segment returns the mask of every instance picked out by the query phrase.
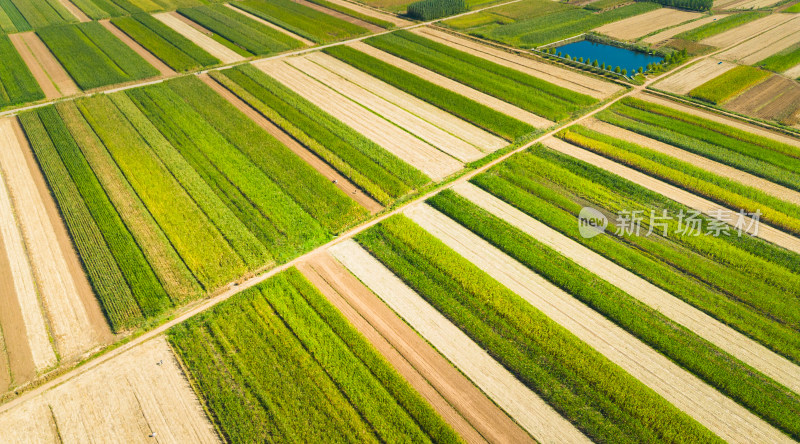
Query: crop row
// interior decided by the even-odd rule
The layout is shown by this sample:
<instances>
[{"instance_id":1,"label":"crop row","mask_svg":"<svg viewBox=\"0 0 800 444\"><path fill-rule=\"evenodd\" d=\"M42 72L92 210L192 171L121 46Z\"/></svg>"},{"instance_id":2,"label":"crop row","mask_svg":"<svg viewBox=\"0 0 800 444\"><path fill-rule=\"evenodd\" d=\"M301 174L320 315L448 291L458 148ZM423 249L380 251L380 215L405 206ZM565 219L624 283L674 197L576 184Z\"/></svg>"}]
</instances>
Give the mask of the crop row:
<instances>
[{"instance_id":1,"label":"crop row","mask_svg":"<svg viewBox=\"0 0 800 444\"><path fill-rule=\"evenodd\" d=\"M193 8L180 8L178 12L229 41L253 55L267 55L300 47L301 43L285 34L273 29L223 5L212 5Z\"/></svg>"},{"instance_id":2,"label":"crop row","mask_svg":"<svg viewBox=\"0 0 800 444\"><path fill-rule=\"evenodd\" d=\"M475 184L572 239L606 257L623 267L795 362L800 362L800 337L796 330L800 317L796 296L800 282L800 264L796 255L755 238L733 235L717 237L678 232L677 215L689 210L660 195L612 174L540 146L536 146L522 154L514 157L472 180ZM638 236L619 232L620 221L610 220L605 234L587 240L579 234L576 218L581 209L587 204L613 215L625 211L643 211L642 231ZM660 215L663 209L675 217L668 223L666 236L657 226L651 235L645 236L651 209Z\"/></svg>"},{"instance_id":3,"label":"crop row","mask_svg":"<svg viewBox=\"0 0 800 444\"><path fill-rule=\"evenodd\" d=\"M366 43L447 77L551 120L561 120L596 101L591 97L568 90L515 70L463 52L406 31L398 31L393 33L367 39Z\"/></svg>"},{"instance_id":4,"label":"crop row","mask_svg":"<svg viewBox=\"0 0 800 444\"><path fill-rule=\"evenodd\" d=\"M678 111L671 108L631 98L625 98L607 110L598 113L597 118L612 124L742 170L796 190L800 190L800 149L732 127Z\"/></svg>"},{"instance_id":5,"label":"crop row","mask_svg":"<svg viewBox=\"0 0 800 444\"><path fill-rule=\"evenodd\" d=\"M685 368L766 420L794 436L800 436L800 396L794 393L745 364L614 286L595 275L529 235L451 191L447 190L428 200L429 204L472 231L533 271L603 315L682 367Z\"/></svg>"},{"instance_id":6,"label":"crop row","mask_svg":"<svg viewBox=\"0 0 800 444\"><path fill-rule=\"evenodd\" d=\"M182 72L194 70L213 65L219 64L220 61L186 38L148 14L137 14L132 16L112 19L112 23L169 66L176 71Z\"/></svg>"},{"instance_id":7,"label":"crop row","mask_svg":"<svg viewBox=\"0 0 800 444\"><path fill-rule=\"evenodd\" d=\"M187 367L224 437L231 442L294 441L356 441L360 442L407 441L459 442L458 436L313 286L295 268L283 273L170 330L167 336Z\"/></svg>"},{"instance_id":8,"label":"crop row","mask_svg":"<svg viewBox=\"0 0 800 444\"><path fill-rule=\"evenodd\" d=\"M688 96L713 104L720 104L729 100L766 79L770 74L769 72L749 66L742 65L734 68L708 81L689 91Z\"/></svg>"},{"instance_id":9,"label":"crop row","mask_svg":"<svg viewBox=\"0 0 800 444\"><path fill-rule=\"evenodd\" d=\"M369 15L361 13L342 5L330 2L326 0L309 0L310 2L358 19L385 29L390 29L395 27L394 23Z\"/></svg>"},{"instance_id":10,"label":"crop row","mask_svg":"<svg viewBox=\"0 0 800 444\"><path fill-rule=\"evenodd\" d=\"M84 90L112 84L137 80L158 75L158 71L96 21L81 24L44 28L36 32L79 86Z\"/></svg>"},{"instance_id":11,"label":"crop row","mask_svg":"<svg viewBox=\"0 0 800 444\"><path fill-rule=\"evenodd\" d=\"M374 143L345 125L265 74L251 66L242 66L210 75L313 152L376 200L386 205L428 181L423 175Z\"/></svg>"},{"instance_id":12,"label":"crop row","mask_svg":"<svg viewBox=\"0 0 800 444\"><path fill-rule=\"evenodd\" d=\"M0 109L10 106L23 103L36 101L44 98L44 94L25 63L20 56L7 36L0 35L0 60L2 60L2 64L0 64Z\"/></svg>"},{"instance_id":13,"label":"crop row","mask_svg":"<svg viewBox=\"0 0 800 444\"><path fill-rule=\"evenodd\" d=\"M677 38L692 41L699 41L708 38L762 17L769 13L761 11L750 11L741 13L731 14L691 30L679 34L674 37Z\"/></svg>"},{"instance_id":14,"label":"crop row","mask_svg":"<svg viewBox=\"0 0 800 444\"><path fill-rule=\"evenodd\" d=\"M406 15L417 20L426 21L437 19L464 12L470 9L465 0L418 0L408 5Z\"/></svg>"},{"instance_id":15,"label":"crop row","mask_svg":"<svg viewBox=\"0 0 800 444\"><path fill-rule=\"evenodd\" d=\"M86 14L86 15L95 20L104 19L111 17L117 17L132 14L143 13L142 9L127 0L75 0L72 2Z\"/></svg>"},{"instance_id":16,"label":"crop row","mask_svg":"<svg viewBox=\"0 0 800 444\"><path fill-rule=\"evenodd\" d=\"M757 63L757 65L769 70L780 73L800 64L800 44L796 44L788 48L768 57L765 59Z\"/></svg>"},{"instance_id":17,"label":"crop row","mask_svg":"<svg viewBox=\"0 0 800 444\"><path fill-rule=\"evenodd\" d=\"M9 33L29 31L31 27L11 0L0 0L0 29L5 33Z\"/></svg>"},{"instance_id":18,"label":"crop row","mask_svg":"<svg viewBox=\"0 0 800 444\"><path fill-rule=\"evenodd\" d=\"M328 43L366 34L367 30L361 27L295 2L288 0L247 0L235 3L236 6L248 12L316 43Z\"/></svg>"},{"instance_id":19,"label":"crop row","mask_svg":"<svg viewBox=\"0 0 800 444\"><path fill-rule=\"evenodd\" d=\"M404 216L396 216L357 236L357 241L410 287L458 327L528 387L592 439L603 442L625 440L693 440L714 441L714 435L700 425L517 295L503 286ZM626 399L625 403L615 403L614 399Z\"/></svg>"},{"instance_id":20,"label":"crop row","mask_svg":"<svg viewBox=\"0 0 800 444\"><path fill-rule=\"evenodd\" d=\"M2 0L0 3L0 29L8 33L15 32L21 32L44 27L74 22L78 20L57 0L41 0L37 1L15 0Z\"/></svg>"},{"instance_id":21,"label":"crop row","mask_svg":"<svg viewBox=\"0 0 800 444\"><path fill-rule=\"evenodd\" d=\"M704 197L738 211L742 209L749 213L761 212L761 219L773 225L796 235L800 234L800 207L769 195L759 190L722 177L686 162L680 161L659 152L578 126L574 126L559 133L558 137L574 145L584 148Z\"/></svg>"},{"instance_id":22,"label":"crop row","mask_svg":"<svg viewBox=\"0 0 800 444\"><path fill-rule=\"evenodd\" d=\"M537 131L534 127L447 89L432 83L408 72L347 46L342 45L326 48L324 52L341 60L368 74L396 87L420 99L428 102L441 109L512 142L526 138Z\"/></svg>"}]
</instances>

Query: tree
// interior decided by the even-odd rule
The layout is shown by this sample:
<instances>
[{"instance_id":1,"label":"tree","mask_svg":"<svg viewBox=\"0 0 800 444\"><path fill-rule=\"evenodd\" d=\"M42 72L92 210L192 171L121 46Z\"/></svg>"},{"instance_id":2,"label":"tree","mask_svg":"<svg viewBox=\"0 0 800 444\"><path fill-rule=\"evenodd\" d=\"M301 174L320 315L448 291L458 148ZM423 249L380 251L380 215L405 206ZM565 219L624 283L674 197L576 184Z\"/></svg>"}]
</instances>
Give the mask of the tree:
<instances>
[{"instance_id":1,"label":"tree","mask_svg":"<svg viewBox=\"0 0 800 444\"><path fill-rule=\"evenodd\" d=\"M578 61L581 63L583 63L584 60L583 57L579 57Z\"/></svg>"},{"instance_id":2,"label":"tree","mask_svg":"<svg viewBox=\"0 0 800 444\"><path fill-rule=\"evenodd\" d=\"M593 64L591 65L596 68L599 66L598 60L594 60Z\"/></svg>"},{"instance_id":3,"label":"tree","mask_svg":"<svg viewBox=\"0 0 800 444\"><path fill-rule=\"evenodd\" d=\"M627 69L622 69L621 72L623 76L627 76Z\"/></svg>"},{"instance_id":4,"label":"tree","mask_svg":"<svg viewBox=\"0 0 800 444\"><path fill-rule=\"evenodd\" d=\"M617 66L614 68L614 72L618 74L621 72L621 68L618 66Z\"/></svg>"},{"instance_id":5,"label":"tree","mask_svg":"<svg viewBox=\"0 0 800 444\"><path fill-rule=\"evenodd\" d=\"M640 74L644 73L643 72L643 68L641 66L639 67L637 72Z\"/></svg>"}]
</instances>

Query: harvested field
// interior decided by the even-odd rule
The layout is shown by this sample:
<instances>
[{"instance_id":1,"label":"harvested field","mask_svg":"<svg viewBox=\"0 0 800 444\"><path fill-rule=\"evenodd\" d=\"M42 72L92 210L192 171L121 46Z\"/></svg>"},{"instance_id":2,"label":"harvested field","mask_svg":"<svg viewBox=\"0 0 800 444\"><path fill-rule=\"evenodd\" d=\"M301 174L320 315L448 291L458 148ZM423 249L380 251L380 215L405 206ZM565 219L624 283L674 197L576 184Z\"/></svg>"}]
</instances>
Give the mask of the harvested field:
<instances>
[{"instance_id":1,"label":"harvested field","mask_svg":"<svg viewBox=\"0 0 800 444\"><path fill-rule=\"evenodd\" d=\"M698 116L707 119L750 132L759 136L770 138L782 143L798 147L800 147L800 138L798 138L775 132L728 117L682 104L663 98L648 94L637 94L632 97L661 105L670 107L680 111Z\"/></svg>"},{"instance_id":2,"label":"harvested field","mask_svg":"<svg viewBox=\"0 0 800 444\"><path fill-rule=\"evenodd\" d=\"M720 59L732 61L737 61L744 64L754 64L766 58L799 42L800 42L800 16L797 16L792 19L784 22L777 26L755 37L716 55Z\"/></svg>"},{"instance_id":3,"label":"harvested field","mask_svg":"<svg viewBox=\"0 0 800 444\"><path fill-rule=\"evenodd\" d=\"M420 118L408 111L355 84L351 83L345 78L335 74L312 62L308 57L288 58L287 63L297 69L368 109L374 113L411 133L445 153L463 162L475 161L484 155L470 144L442 130Z\"/></svg>"},{"instance_id":4,"label":"harvested field","mask_svg":"<svg viewBox=\"0 0 800 444\"><path fill-rule=\"evenodd\" d=\"M322 252L297 267L348 319L419 393L424 396L467 442L532 442L530 436L516 424L462 374L456 369L364 285L326 252Z\"/></svg>"},{"instance_id":5,"label":"harvested field","mask_svg":"<svg viewBox=\"0 0 800 444\"><path fill-rule=\"evenodd\" d=\"M375 115L289 65L280 61L264 61L254 63L255 66L282 83L347 125L358 131L409 164L417 168L431 178L438 181L460 169L462 164L453 158L388 122L381 119L375 119Z\"/></svg>"},{"instance_id":6,"label":"harvested field","mask_svg":"<svg viewBox=\"0 0 800 444\"><path fill-rule=\"evenodd\" d=\"M199 78L221 96L227 100L239 110L245 114L271 135L289 148L322 175L333 182L340 189L354 200L373 214L383 209L381 205L364 193L359 191L356 186L318 157L251 107L206 74L201 74Z\"/></svg>"},{"instance_id":7,"label":"harvested field","mask_svg":"<svg viewBox=\"0 0 800 444\"><path fill-rule=\"evenodd\" d=\"M229 3L226 3L223 5L253 20L278 31L300 42L304 45L309 46L313 46L315 43L282 27L278 26L273 23L263 19L244 10L239 8L235 7Z\"/></svg>"},{"instance_id":8,"label":"harvested field","mask_svg":"<svg viewBox=\"0 0 800 444\"><path fill-rule=\"evenodd\" d=\"M766 8L778 3L779 0L727 0L720 2L715 2L714 7L720 9L732 10L734 9L738 10Z\"/></svg>"},{"instance_id":9,"label":"harvested field","mask_svg":"<svg viewBox=\"0 0 800 444\"><path fill-rule=\"evenodd\" d=\"M0 133L7 149L0 150L0 167L4 173L11 196L16 208L23 234L27 242L27 247L45 312L50 321L51 333L61 359L72 359L93 348L106 339L108 328L89 286L62 222L31 154L24 135L16 120L6 119L0 122Z\"/></svg>"},{"instance_id":10,"label":"harvested field","mask_svg":"<svg viewBox=\"0 0 800 444\"><path fill-rule=\"evenodd\" d=\"M737 181L743 184L760 190L775 197L800 206L800 192L785 187L743 171L659 141L613 125L594 119L588 119L580 123L586 127L599 132L633 143L649 148L704 169L726 178Z\"/></svg>"},{"instance_id":11,"label":"harvested field","mask_svg":"<svg viewBox=\"0 0 800 444\"><path fill-rule=\"evenodd\" d=\"M90 18L74 4L69 0L59 0L59 3L81 22L87 22L92 20Z\"/></svg>"},{"instance_id":12,"label":"harvested field","mask_svg":"<svg viewBox=\"0 0 800 444\"><path fill-rule=\"evenodd\" d=\"M11 443L42 442L85 442L88 436L97 442L159 442L180 443L184 442L215 443L219 441L198 400L170 348L162 336L138 346L110 360L96 365L70 380L0 414L0 441Z\"/></svg>"},{"instance_id":13,"label":"harvested field","mask_svg":"<svg viewBox=\"0 0 800 444\"><path fill-rule=\"evenodd\" d=\"M744 41L765 31L795 18L792 14L771 14L759 19L755 20L708 38L701 40L699 43L720 48L725 48Z\"/></svg>"},{"instance_id":14,"label":"harvested field","mask_svg":"<svg viewBox=\"0 0 800 444\"><path fill-rule=\"evenodd\" d=\"M791 442L788 437L666 358L582 303L500 251L467 229L426 205L416 205L404 211L408 217L538 309L673 404L722 438L732 442L752 442L756 441Z\"/></svg>"},{"instance_id":15,"label":"harvested field","mask_svg":"<svg viewBox=\"0 0 800 444\"><path fill-rule=\"evenodd\" d=\"M115 36L131 48L140 56L158 70L162 75L167 76L176 73L159 59L140 45L126 34L107 20L102 20L98 22Z\"/></svg>"},{"instance_id":16,"label":"harvested field","mask_svg":"<svg viewBox=\"0 0 800 444\"><path fill-rule=\"evenodd\" d=\"M344 0L326 0L330 3L345 7L359 13L392 23L397 27L405 27L413 23L390 14L386 14L374 9L363 6L356 3Z\"/></svg>"},{"instance_id":17,"label":"harvested field","mask_svg":"<svg viewBox=\"0 0 800 444\"><path fill-rule=\"evenodd\" d=\"M800 108L800 85L797 81L791 80L779 75L772 75L769 79L751 88L725 104L725 108L747 115L757 117L762 119L780 121L787 124L793 124L798 122L791 120Z\"/></svg>"},{"instance_id":18,"label":"harvested field","mask_svg":"<svg viewBox=\"0 0 800 444\"><path fill-rule=\"evenodd\" d=\"M783 72L784 75L788 77L793 79L797 79L800 78L800 64L797 65Z\"/></svg>"},{"instance_id":19,"label":"harvested field","mask_svg":"<svg viewBox=\"0 0 800 444\"><path fill-rule=\"evenodd\" d=\"M588 442L587 438L529 389L523 385L511 374L454 325L393 274L382 264L354 241L348 240L331 248L330 252L335 257L423 337L435 347L536 439L541 442Z\"/></svg>"},{"instance_id":20,"label":"harvested field","mask_svg":"<svg viewBox=\"0 0 800 444\"><path fill-rule=\"evenodd\" d=\"M688 21L698 19L704 15L701 13L684 11L668 8L662 8L604 25L594 29L594 31L616 39L625 40L635 40L641 37L661 29L675 26Z\"/></svg>"},{"instance_id":21,"label":"harvested field","mask_svg":"<svg viewBox=\"0 0 800 444\"><path fill-rule=\"evenodd\" d=\"M35 33L31 32L12 34L8 36L36 79L48 99L77 94L81 91L66 71Z\"/></svg>"},{"instance_id":22,"label":"harvested field","mask_svg":"<svg viewBox=\"0 0 800 444\"><path fill-rule=\"evenodd\" d=\"M226 64L232 63L244 60L244 57L231 50L200 31L195 27L188 24L175 12L167 12L152 15L157 19L174 30L190 40L212 55Z\"/></svg>"},{"instance_id":23,"label":"harvested field","mask_svg":"<svg viewBox=\"0 0 800 444\"><path fill-rule=\"evenodd\" d=\"M428 122L454 136L472 145L480 151L492 152L507 145L505 141L479 128L406 93L360 71L345 63L325 54L317 52L309 54L306 58L339 76L382 98ZM461 157L451 153L456 157Z\"/></svg>"},{"instance_id":24,"label":"harvested field","mask_svg":"<svg viewBox=\"0 0 800 444\"><path fill-rule=\"evenodd\" d=\"M665 79L658 82L654 85L656 88L667 91L672 93L684 95L693 89L710 80L732 69L738 65L724 61L719 61L713 58L706 58L684 69L678 71L670 75Z\"/></svg>"},{"instance_id":25,"label":"harvested field","mask_svg":"<svg viewBox=\"0 0 800 444\"><path fill-rule=\"evenodd\" d=\"M458 36L432 28L425 27L415 29L411 31L430 39L451 46L456 49L488 60L503 66L509 67L559 86L600 99L604 99L622 90L618 85L562 68L558 66L541 62L493 47L487 44L482 44L465 37Z\"/></svg>"},{"instance_id":26,"label":"harvested field","mask_svg":"<svg viewBox=\"0 0 800 444\"><path fill-rule=\"evenodd\" d=\"M443 76L420 66L361 42L351 42L348 46L408 72L437 85L450 90L495 110L538 128L545 128L551 126L553 122L536 115L520 108Z\"/></svg>"},{"instance_id":27,"label":"harvested field","mask_svg":"<svg viewBox=\"0 0 800 444\"><path fill-rule=\"evenodd\" d=\"M549 247L564 255L586 269L678 323L778 382L795 391L800 390L800 369L797 365L778 355L756 342L640 277L549 227L470 183L461 183L452 187L456 192L495 215L508 222Z\"/></svg>"},{"instance_id":28,"label":"harvested field","mask_svg":"<svg viewBox=\"0 0 800 444\"><path fill-rule=\"evenodd\" d=\"M592 164L607 171L625 178L650 190L661 194L673 200L710 216L725 211L724 207L676 187L605 158L560 140L551 137L542 142L548 147L562 153ZM800 239L775 228L762 224L757 225L757 232L754 232L749 218L745 218L745 225L751 228L747 232L767 241L800 254ZM735 221L724 221L733 225Z\"/></svg>"},{"instance_id":29,"label":"harvested field","mask_svg":"<svg viewBox=\"0 0 800 444\"><path fill-rule=\"evenodd\" d=\"M714 14L716 15L706 17L686 23L682 25L673 27L643 39L642 42L652 44L658 44L666 41L679 34L699 27L718 20L725 17L727 14Z\"/></svg>"}]
</instances>

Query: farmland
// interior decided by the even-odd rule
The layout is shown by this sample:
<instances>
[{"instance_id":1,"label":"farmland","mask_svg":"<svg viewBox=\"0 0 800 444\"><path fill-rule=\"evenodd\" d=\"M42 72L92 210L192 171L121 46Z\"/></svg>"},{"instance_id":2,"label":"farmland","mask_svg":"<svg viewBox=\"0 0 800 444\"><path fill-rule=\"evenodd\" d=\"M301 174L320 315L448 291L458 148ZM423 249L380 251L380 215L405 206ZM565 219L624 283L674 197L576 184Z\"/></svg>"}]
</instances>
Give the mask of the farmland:
<instances>
[{"instance_id":1,"label":"farmland","mask_svg":"<svg viewBox=\"0 0 800 444\"><path fill-rule=\"evenodd\" d=\"M747 66L738 66L700 85L688 92L688 95L713 104L720 104L740 94L744 91L763 81L769 76L768 72Z\"/></svg>"},{"instance_id":2,"label":"farmland","mask_svg":"<svg viewBox=\"0 0 800 444\"><path fill-rule=\"evenodd\" d=\"M0 30L6 33L22 32L54 25L58 25L77 21L77 18L70 13L58 0L43 0L34 2L19 0L6 0L0 6L0 15L3 19L0 22Z\"/></svg>"},{"instance_id":3,"label":"farmland","mask_svg":"<svg viewBox=\"0 0 800 444\"><path fill-rule=\"evenodd\" d=\"M7 36L0 36L0 58L5 61L0 70L0 108L4 108L9 106L27 102L32 102L44 98L44 94L25 63Z\"/></svg>"}]
</instances>

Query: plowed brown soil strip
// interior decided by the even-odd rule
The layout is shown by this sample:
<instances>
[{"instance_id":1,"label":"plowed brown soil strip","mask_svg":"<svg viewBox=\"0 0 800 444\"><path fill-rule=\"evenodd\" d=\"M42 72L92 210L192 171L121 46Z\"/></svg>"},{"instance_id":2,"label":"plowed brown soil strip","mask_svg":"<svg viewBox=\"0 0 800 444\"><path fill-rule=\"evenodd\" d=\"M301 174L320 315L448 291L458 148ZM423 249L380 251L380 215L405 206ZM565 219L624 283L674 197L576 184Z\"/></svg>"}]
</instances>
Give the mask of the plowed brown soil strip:
<instances>
[{"instance_id":1,"label":"plowed brown soil strip","mask_svg":"<svg viewBox=\"0 0 800 444\"><path fill-rule=\"evenodd\" d=\"M757 189L775 197L800 206L800 192L782 186L775 183L729 166L659 141L613 125L591 118L581 122L582 125L599 132L654 150L726 178Z\"/></svg>"},{"instance_id":2,"label":"plowed brown soil strip","mask_svg":"<svg viewBox=\"0 0 800 444\"><path fill-rule=\"evenodd\" d=\"M273 29L301 42L302 43L307 46L311 46L315 45L315 43L305 38L275 24L252 14L244 10L237 8L233 5L229 3L225 3L224 5L229 8L253 20Z\"/></svg>"},{"instance_id":3,"label":"plowed brown soil strip","mask_svg":"<svg viewBox=\"0 0 800 444\"><path fill-rule=\"evenodd\" d=\"M305 6L323 13L366 29L367 30L372 33L382 32L385 29L359 19L325 7L314 3L302 0L291 0L294 2Z\"/></svg>"},{"instance_id":4,"label":"plowed brown soil strip","mask_svg":"<svg viewBox=\"0 0 800 444\"><path fill-rule=\"evenodd\" d=\"M725 108L762 119L782 121L793 115L800 107L800 85L797 81L791 80L779 75L773 75L768 79L751 88L725 104Z\"/></svg>"},{"instance_id":5,"label":"plowed brown soil strip","mask_svg":"<svg viewBox=\"0 0 800 444\"><path fill-rule=\"evenodd\" d=\"M5 244L0 236L0 394L5 393L11 385L12 380L25 381L33 379L36 373L32 356L26 335L26 331L14 284L14 278L10 262L5 250Z\"/></svg>"},{"instance_id":6,"label":"plowed brown soil strip","mask_svg":"<svg viewBox=\"0 0 800 444\"><path fill-rule=\"evenodd\" d=\"M531 113L494 97L481 92L417 65L361 42L352 42L347 45L389 64L404 70L436 85L454 92L514 118L538 128L545 128L551 126L553 122Z\"/></svg>"},{"instance_id":7,"label":"plowed brown soil strip","mask_svg":"<svg viewBox=\"0 0 800 444\"><path fill-rule=\"evenodd\" d=\"M329 252L415 330L471 380L499 406L503 409L539 442L579 443L590 441L586 437L497 362L484 350L353 240L348 240L331 247Z\"/></svg>"},{"instance_id":8,"label":"plowed brown soil strip","mask_svg":"<svg viewBox=\"0 0 800 444\"><path fill-rule=\"evenodd\" d=\"M782 143L800 148L800 138L779 133L729 117L701 109L696 108L664 98L650 94L640 93L636 93L636 98L672 108L685 113L690 114L733 127L764 137L770 138Z\"/></svg>"},{"instance_id":9,"label":"plowed brown soil strip","mask_svg":"<svg viewBox=\"0 0 800 444\"><path fill-rule=\"evenodd\" d=\"M346 178L305 147L235 95L206 74L200 74L200 79L266 131L290 149L326 178L330 180L346 194L373 214L380 211L384 208L376 201L371 198Z\"/></svg>"},{"instance_id":10,"label":"plowed brown soil strip","mask_svg":"<svg viewBox=\"0 0 800 444\"><path fill-rule=\"evenodd\" d=\"M550 137L542 142L547 146L555 150L591 164L624 178L686 206L701 212L711 217L715 214L731 210L701 197L630 168L556 138ZM800 253L800 238L796 237L763 223L751 224L750 218L745 218L744 226L749 228L743 231L796 253ZM737 222L738 216L728 220L722 220L732 226Z\"/></svg>"},{"instance_id":11,"label":"plowed brown soil strip","mask_svg":"<svg viewBox=\"0 0 800 444\"><path fill-rule=\"evenodd\" d=\"M419 225L560 325L680 409L725 440L741 443L764 442L793 442L790 438L741 406L677 365L601 315L519 263L459 224L424 203L407 208L404 213Z\"/></svg>"},{"instance_id":12,"label":"plowed brown soil strip","mask_svg":"<svg viewBox=\"0 0 800 444\"><path fill-rule=\"evenodd\" d=\"M59 0L60 3L74 16L81 22L87 22L92 20L87 15L74 4L69 0Z\"/></svg>"},{"instance_id":13,"label":"plowed brown soil strip","mask_svg":"<svg viewBox=\"0 0 800 444\"><path fill-rule=\"evenodd\" d=\"M182 372L180 366L164 338L160 337L147 342L111 360L101 363L90 370L3 413L0 417L0 442L98 442L215 443L219 441L196 396Z\"/></svg>"},{"instance_id":14,"label":"plowed brown soil strip","mask_svg":"<svg viewBox=\"0 0 800 444\"><path fill-rule=\"evenodd\" d=\"M174 74L175 72L168 66L153 54L140 45L121 30L115 26L108 20L102 20L98 22L115 36L136 52L140 56L157 69L160 73L160 74L165 76Z\"/></svg>"},{"instance_id":15,"label":"plowed brown soil strip","mask_svg":"<svg viewBox=\"0 0 800 444\"><path fill-rule=\"evenodd\" d=\"M491 442L532 442L530 436L517 425L400 318L373 293L326 252L322 252L297 267L344 314L396 368L406 380L410 382L468 442L480 442L485 439Z\"/></svg>"},{"instance_id":16,"label":"plowed brown soil strip","mask_svg":"<svg viewBox=\"0 0 800 444\"><path fill-rule=\"evenodd\" d=\"M677 71L665 79L654 84L654 87L672 93L684 95L696 87L732 69L737 66L736 64L711 58L706 58L684 69Z\"/></svg>"},{"instance_id":17,"label":"plowed brown soil strip","mask_svg":"<svg viewBox=\"0 0 800 444\"><path fill-rule=\"evenodd\" d=\"M81 91L49 50L33 32L9 34L10 39L39 84L48 99L53 99L76 94Z\"/></svg>"},{"instance_id":18,"label":"plowed brown soil strip","mask_svg":"<svg viewBox=\"0 0 800 444\"><path fill-rule=\"evenodd\" d=\"M785 386L796 392L800 392L800 367L756 342L604 257L522 212L498 198L467 182L462 182L452 187L456 192L498 217L506 221L593 273L676 322Z\"/></svg>"},{"instance_id":19,"label":"plowed brown soil strip","mask_svg":"<svg viewBox=\"0 0 800 444\"><path fill-rule=\"evenodd\" d=\"M8 357L6 352L4 339L0 330L0 393L6 392L10 386L11 380ZM0 290L2 290L2 282L0 282ZM0 268L2 265L0 263ZM2 261L1 257L0 261Z\"/></svg>"},{"instance_id":20,"label":"plowed brown soil strip","mask_svg":"<svg viewBox=\"0 0 800 444\"><path fill-rule=\"evenodd\" d=\"M174 12L166 12L164 13L153 14L153 17L159 20L203 49L221 61L225 64L232 63L244 60L242 56L214 40L205 33L199 30L197 25Z\"/></svg>"},{"instance_id":21,"label":"plowed brown soil strip","mask_svg":"<svg viewBox=\"0 0 800 444\"><path fill-rule=\"evenodd\" d=\"M657 30L680 24L691 20L700 18L703 14L699 13L684 11L667 8L663 8L652 11L631 17L598 27L593 31L621 40L634 40Z\"/></svg>"}]
</instances>

